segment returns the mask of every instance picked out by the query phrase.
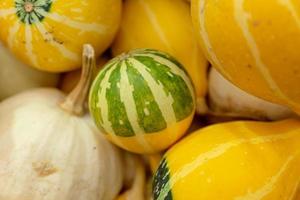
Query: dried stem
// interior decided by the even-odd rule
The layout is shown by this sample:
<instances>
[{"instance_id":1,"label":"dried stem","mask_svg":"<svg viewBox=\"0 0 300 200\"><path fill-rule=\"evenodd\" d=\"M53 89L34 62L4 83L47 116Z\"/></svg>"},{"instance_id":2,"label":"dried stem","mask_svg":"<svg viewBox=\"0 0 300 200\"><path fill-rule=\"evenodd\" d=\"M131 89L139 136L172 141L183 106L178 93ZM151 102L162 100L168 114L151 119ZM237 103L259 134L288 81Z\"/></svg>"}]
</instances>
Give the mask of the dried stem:
<instances>
[{"instance_id":1,"label":"dried stem","mask_svg":"<svg viewBox=\"0 0 300 200\"><path fill-rule=\"evenodd\" d=\"M84 106L89 90L93 75L93 71L95 68L96 64L95 59L95 55L94 50L92 46L88 44L85 44L83 48L82 61L82 72L81 77L79 82L76 86L66 98L65 101L60 104L61 107L68 112L73 114L76 115L83 115L84 113Z\"/></svg>"}]
</instances>

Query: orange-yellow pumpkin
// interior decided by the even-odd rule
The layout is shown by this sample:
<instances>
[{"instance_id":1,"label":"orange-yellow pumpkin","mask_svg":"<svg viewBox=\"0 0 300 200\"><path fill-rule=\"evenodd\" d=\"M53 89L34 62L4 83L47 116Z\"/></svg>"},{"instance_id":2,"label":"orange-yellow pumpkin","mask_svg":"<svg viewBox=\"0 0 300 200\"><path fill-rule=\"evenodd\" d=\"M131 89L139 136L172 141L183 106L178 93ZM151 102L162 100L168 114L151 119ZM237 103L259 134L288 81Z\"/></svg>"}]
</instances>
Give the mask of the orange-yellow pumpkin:
<instances>
[{"instance_id":1,"label":"orange-yellow pumpkin","mask_svg":"<svg viewBox=\"0 0 300 200\"><path fill-rule=\"evenodd\" d=\"M300 200L299 180L300 172L299 168L300 156L300 123L299 119L290 119L277 122L258 122L242 121L217 124L199 130L174 145L164 156L156 173L153 185L153 192L154 200L280 200L287 199Z\"/></svg>"},{"instance_id":2,"label":"orange-yellow pumpkin","mask_svg":"<svg viewBox=\"0 0 300 200\"><path fill-rule=\"evenodd\" d=\"M121 13L121 0L100 0L78 1L39 0L4 0L0 2L0 38L10 49L20 59L27 64L36 68L47 71L58 72L68 71L80 67L82 44L87 43L92 44L96 52L96 56L103 52L110 44L118 27Z\"/></svg>"},{"instance_id":3,"label":"orange-yellow pumpkin","mask_svg":"<svg viewBox=\"0 0 300 200\"><path fill-rule=\"evenodd\" d=\"M214 66L229 80L244 90L257 96L276 103L287 105L300 114L300 58L299 54L300 44L300 1L294 0L226 0L222 1L208 0L192 0L192 16L200 42L207 57Z\"/></svg>"}]
</instances>

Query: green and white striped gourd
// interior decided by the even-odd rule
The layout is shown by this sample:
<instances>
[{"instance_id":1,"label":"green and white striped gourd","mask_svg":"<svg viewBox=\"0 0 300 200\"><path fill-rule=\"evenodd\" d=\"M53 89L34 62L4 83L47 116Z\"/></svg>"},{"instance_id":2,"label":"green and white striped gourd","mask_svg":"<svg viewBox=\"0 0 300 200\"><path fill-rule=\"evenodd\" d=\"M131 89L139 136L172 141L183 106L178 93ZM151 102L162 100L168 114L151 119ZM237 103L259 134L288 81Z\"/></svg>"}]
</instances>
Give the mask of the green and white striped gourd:
<instances>
[{"instance_id":1,"label":"green and white striped gourd","mask_svg":"<svg viewBox=\"0 0 300 200\"><path fill-rule=\"evenodd\" d=\"M147 49L139 49L119 56L113 59L100 71L93 84L90 91L89 105L91 113L97 126L106 133L107 138L117 145L127 150L137 153L154 153L167 148L180 138L185 132L190 125L195 111L195 92L190 78L179 62L167 54L155 50Z\"/></svg>"}]
</instances>

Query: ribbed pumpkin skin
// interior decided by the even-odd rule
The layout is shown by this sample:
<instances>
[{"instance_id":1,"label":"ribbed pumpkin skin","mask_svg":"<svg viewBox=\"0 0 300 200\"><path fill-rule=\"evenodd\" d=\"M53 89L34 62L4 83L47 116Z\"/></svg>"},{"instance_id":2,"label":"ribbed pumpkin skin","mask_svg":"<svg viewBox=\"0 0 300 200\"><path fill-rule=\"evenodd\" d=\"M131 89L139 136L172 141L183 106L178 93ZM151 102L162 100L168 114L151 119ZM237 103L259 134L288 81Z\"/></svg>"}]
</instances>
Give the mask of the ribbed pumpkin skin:
<instances>
[{"instance_id":1,"label":"ribbed pumpkin skin","mask_svg":"<svg viewBox=\"0 0 300 200\"><path fill-rule=\"evenodd\" d=\"M14 0L5 0L0 2L0 38L21 60L29 65L42 70L54 72L59 72L68 71L80 67L82 45L86 43L92 44L95 49L97 55L103 52L110 44L117 30L119 24L121 11L121 0L100 0L78 1L36 0L38 1ZM25 12L32 10L32 12ZM34 7L29 6L34 5Z\"/></svg>"},{"instance_id":2,"label":"ribbed pumpkin skin","mask_svg":"<svg viewBox=\"0 0 300 200\"><path fill-rule=\"evenodd\" d=\"M96 124L107 133L107 137L113 142L124 149L137 153L153 153L165 149L181 137L189 126L192 120L195 109L195 96L193 86L189 77L182 67L175 59L164 53L148 49L142 49L133 51L115 58L108 63L100 72L94 81L90 91L90 96L89 100L90 110Z\"/></svg>"},{"instance_id":3,"label":"ribbed pumpkin skin","mask_svg":"<svg viewBox=\"0 0 300 200\"><path fill-rule=\"evenodd\" d=\"M201 109L201 104L206 93L207 88L206 71L208 63L201 50L199 45L197 45L197 39L195 34L193 28L189 4L181 0L161 0L157 1L151 0L126 0L124 3L120 30L112 47L112 51L115 56L128 51L138 48L150 48L160 50L168 53L180 61L188 72L195 86L196 95L200 109Z\"/></svg>"},{"instance_id":4,"label":"ribbed pumpkin skin","mask_svg":"<svg viewBox=\"0 0 300 200\"><path fill-rule=\"evenodd\" d=\"M300 199L300 193L298 185L300 174L299 163L300 165L300 120L293 119L277 122L234 122L214 125L200 130L192 134L175 145L167 152L156 173L153 186L154 196L154 200L197 200L201 199L210 200L215 200L219 199L226 200L248 200L261 199L265 200Z\"/></svg>"},{"instance_id":5,"label":"ribbed pumpkin skin","mask_svg":"<svg viewBox=\"0 0 300 200\"><path fill-rule=\"evenodd\" d=\"M230 0L224 1L202 0L192 0L192 17L202 46L207 57L220 72L229 80L246 91L264 99L277 103L287 105L300 114L300 58L299 54L300 44L300 2L295 0L280 0L276 1L272 0Z\"/></svg>"}]
</instances>

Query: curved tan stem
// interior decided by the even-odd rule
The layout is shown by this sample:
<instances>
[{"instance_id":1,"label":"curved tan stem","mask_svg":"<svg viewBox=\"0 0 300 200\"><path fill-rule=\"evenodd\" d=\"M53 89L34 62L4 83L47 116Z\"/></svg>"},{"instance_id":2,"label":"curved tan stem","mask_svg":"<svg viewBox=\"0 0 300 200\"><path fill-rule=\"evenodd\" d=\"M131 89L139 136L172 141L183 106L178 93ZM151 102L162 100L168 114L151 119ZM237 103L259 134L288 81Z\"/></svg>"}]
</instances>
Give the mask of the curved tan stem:
<instances>
[{"instance_id":1,"label":"curved tan stem","mask_svg":"<svg viewBox=\"0 0 300 200\"><path fill-rule=\"evenodd\" d=\"M76 86L66 98L65 101L60 104L61 107L68 112L75 115L83 115L84 113L84 106L85 100L88 94L93 75L93 71L96 67L95 56L94 50L92 46L88 44L85 44L83 48L82 61L82 72L81 77L79 82Z\"/></svg>"}]
</instances>

